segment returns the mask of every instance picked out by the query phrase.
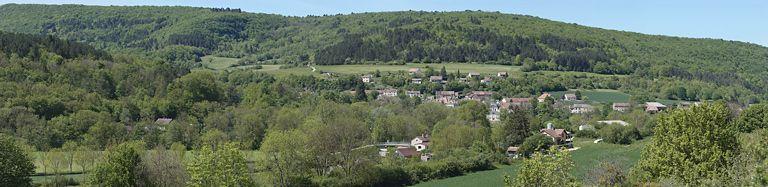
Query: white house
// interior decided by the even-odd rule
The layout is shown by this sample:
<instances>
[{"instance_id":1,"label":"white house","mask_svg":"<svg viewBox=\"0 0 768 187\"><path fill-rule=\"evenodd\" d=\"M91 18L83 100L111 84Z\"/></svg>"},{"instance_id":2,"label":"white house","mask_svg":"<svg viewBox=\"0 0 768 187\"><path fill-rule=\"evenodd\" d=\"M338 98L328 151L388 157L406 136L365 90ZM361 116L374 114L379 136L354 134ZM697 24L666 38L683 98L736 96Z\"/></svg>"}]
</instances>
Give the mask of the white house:
<instances>
[{"instance_id":1,"label":"white house","mask_svg":"<svg viewBox=\"0 0 768 187\"><path fill-rule=\"evenodd\" d=\"M412 78L411 81L413 84L420 84L422 83L422 79L420 78Z\"/></svg>"},{"instance_id":2,"label":"white house","mask_svg":"<svg viewBox=\"0 0 768 187\"><path fill-rule=\"evenodd\" d=\"M371 83L372 81L373 76L371 75L365 75L361 76L362 81L365 83Z\"/></svg>"},{"instance_id":3,"label":"white house","mask_svg":"<svg viewBox=\"0 0 768 187\"><path fill-rule=\"evenodd\" d=\"M429 144L429 139L428 135L421 135L423 136L419 136L411 140L411 146L413 146L416 150L417 151L421 152L422 150L426 149Z\"/></svg>"},{"instance_id":4,"label":"white house","mask_svg":"<svg viewBox=\"0 0 768 187\"><path fill-rule=\"evenodd\" d=\"M576 114L590 113L591 112L594 110L592 106L588 104L573 104L570 109L571 109L571 113Z\"/></svg>"},{"instance_id":5,"label":"white house","mask_svg":"<svg viewBox=\"0 0 768 187\"><path fill-rule=\"evenodd\" d=\"M380 95L378 96L383 97L381 96L386 97L396 97L397 95L397 91L398 93L397 89L384 89L379 91Z\"/></svg>"},{"instance_id":6,"label":"white house","mask_svg":"<svg viewBox=\"0 0 768 187\"><path fill-rule=\"evenodd\" d=\"M578 100L578 97L574 94L564 94L563 96L563 100L566 101L574 101Z\"/></svg>"}]
</instances>

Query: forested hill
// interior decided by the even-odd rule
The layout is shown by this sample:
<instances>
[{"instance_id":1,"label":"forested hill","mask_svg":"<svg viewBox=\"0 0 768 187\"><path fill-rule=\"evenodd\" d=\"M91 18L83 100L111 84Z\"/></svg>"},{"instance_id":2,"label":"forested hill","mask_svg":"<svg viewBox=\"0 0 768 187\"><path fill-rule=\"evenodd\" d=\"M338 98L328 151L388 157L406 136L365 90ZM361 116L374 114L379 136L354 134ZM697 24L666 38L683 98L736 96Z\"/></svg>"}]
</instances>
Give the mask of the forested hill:
<instances>
[{"instance_id":1,"label":"forested hill","mask_svg":"<svg viewBox=\"0 0 768 187\"><path fill-rule=\"evenodd\" d=\"M526 70L551 70L582 71L609 74L638 74L644 76L670 76L719 82L721 84L745 84L739 80L751 80L755 83L765 79L768 68L768 48L750 43L709 39L697 39L648 35L587 27L528 16L476 11L452 12L393 12L322 16L294 17L243 12L238 9L217 9L182 7L140 7L61 5L29 5L7 4L0 7L0 30L27 33L46 34L89 43L98 48L114 51L124 50L155 51L180 45L197 47L204 54L252 59L256 61L301 64L307 63L328 64L386 62L468 62L524 65Z\"/></svg>"},{"instance_id":2,"label":"forested hill","mask_svg":"<svg viewBox=\"0 0 768 187\"><path fill-rule=\"evenodd\" d=\"M9 55L17 55L21 57L28 57L34 59L39 59L49 54L56 54L60 60L81 57L99 59L110 59L111 57L106 51L98 50L91 46L73 41L63 40L50 36L28 34L10 33L0 31L0 55L8 56Z\"/></svg>"}]
</instances>

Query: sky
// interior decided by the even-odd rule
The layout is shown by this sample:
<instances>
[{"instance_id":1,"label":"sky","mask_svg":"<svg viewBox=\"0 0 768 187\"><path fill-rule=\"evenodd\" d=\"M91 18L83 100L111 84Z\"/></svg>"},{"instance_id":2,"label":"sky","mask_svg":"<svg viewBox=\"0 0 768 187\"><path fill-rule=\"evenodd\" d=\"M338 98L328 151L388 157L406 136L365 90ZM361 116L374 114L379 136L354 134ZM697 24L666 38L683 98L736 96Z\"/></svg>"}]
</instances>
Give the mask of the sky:
<instances>
[{"instance_id":1,"label":"sky","mask_svg":"<svg viewBox=\"0 0 768 187\"><path fill-rule=\"evenodd\" d=\"M111 5L159 5L168 6L172 5L204 7L222 7L239 8L247 12L269 13L296 16L348 13L415 10L434 11L453 11L472 10L495 11L507 13L530 15L553 20L595 27L652 34L699 38L714 38L747 42L768 46L768 0L608 0L468 0L464 1L452 0L268 0L165 0L161 1L143 0L71 0L67 1L63 0L0 0L0 4L11 3Z\"/></svg>"}]
</instances>

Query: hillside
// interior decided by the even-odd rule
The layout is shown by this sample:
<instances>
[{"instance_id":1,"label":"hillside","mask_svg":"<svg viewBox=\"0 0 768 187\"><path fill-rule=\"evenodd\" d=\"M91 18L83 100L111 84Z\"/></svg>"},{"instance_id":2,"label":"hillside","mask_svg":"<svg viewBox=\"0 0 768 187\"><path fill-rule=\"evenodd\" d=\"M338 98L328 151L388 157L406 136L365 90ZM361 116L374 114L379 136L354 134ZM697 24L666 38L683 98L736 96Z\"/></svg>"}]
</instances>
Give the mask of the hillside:
<instances>
[{"instance_id":1,"label":"hillside","mask_svg":"<svg viewBox=\"0 0 768 187\"><path fill-rule=\"evenodd\" d=\"M269 62L299 64L346 64L388 62L466 62L523 65L525 71L547 70L592 72L606 74L635 74L646 77L676 77L688 80L701 80L722 85L741 85L755 91L761 91L763 82L768 79L768 48L748 43L710 39L697 39L648 35L595 28L542 19L537 17L498 13L469 11L459 12L392 12L321 16L294 17L266 14L246 13L236 9L217 9L182 7L140 7L63 5L29 5L7 4L0 7L0 30L26 33L49 34L63 38L86 42L103 49L114 51L128 49L146 51L153 51L177 45L195 46L207 54L228 57L244 58L255 63Z\"/></svg>"}]
</instances>

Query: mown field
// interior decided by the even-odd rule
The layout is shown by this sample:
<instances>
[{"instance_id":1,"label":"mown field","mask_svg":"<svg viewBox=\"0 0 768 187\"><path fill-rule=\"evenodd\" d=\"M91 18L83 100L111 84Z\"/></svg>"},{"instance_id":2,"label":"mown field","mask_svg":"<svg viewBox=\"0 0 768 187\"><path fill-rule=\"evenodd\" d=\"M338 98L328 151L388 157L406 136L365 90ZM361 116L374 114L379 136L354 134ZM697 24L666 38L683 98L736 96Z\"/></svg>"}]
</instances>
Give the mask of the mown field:
<instances>
[{"instance_id":1,"label":"mown field","mask_svg":"<svg viewBox=\"0 0 768 187\"><path fill-rule=\"evenodd\" d=\"M579 139L577 138L573 144L580 149L572 151L572 158L575 163L575 167L573 173L577 179L583 181L590 171L601 162L611 160L619 162L626 168L630 168L639 160L642 150L649 141L648 139L639 141L629 145L620 145L604 143L599 143L595 144L592 139ZM467 186L504 186L503 175L515 176L520 163L515 164L500 166L498 169L473 173L462 176L431 181L414 185L416 187L449 187L454 186L458 187Z\"/></svg>"}]
</instances>

